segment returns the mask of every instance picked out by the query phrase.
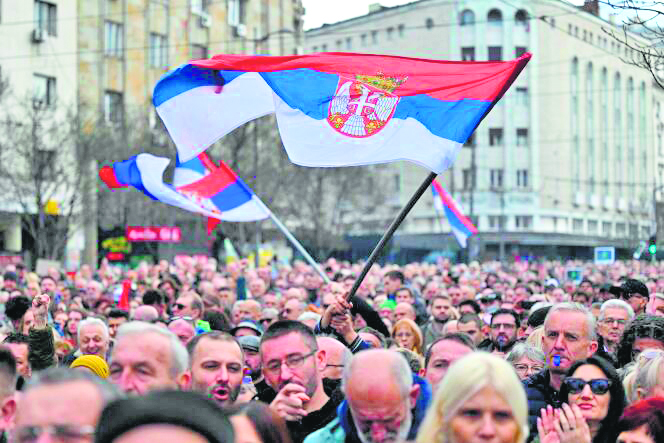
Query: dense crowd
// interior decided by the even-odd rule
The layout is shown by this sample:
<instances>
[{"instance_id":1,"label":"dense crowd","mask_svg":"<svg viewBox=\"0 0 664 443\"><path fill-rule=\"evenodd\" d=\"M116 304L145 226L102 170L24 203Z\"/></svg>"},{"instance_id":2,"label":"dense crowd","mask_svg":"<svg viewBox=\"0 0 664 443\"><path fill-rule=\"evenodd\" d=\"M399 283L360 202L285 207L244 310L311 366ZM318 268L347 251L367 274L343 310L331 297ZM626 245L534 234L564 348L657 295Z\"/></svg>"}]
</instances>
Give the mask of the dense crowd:
<instances>
[{"instance_id":1,"label":"dense crowd","mask_svg":"<svg viewBox=\"0 0 664 443\"><path fill-rule=\"evenodd\" d=\"M128 270L103 262L97 270L83 265L77 272L63 273L53 268L41 276L17 264L3 269L0 296L0 441L21 442L262 442L327 443L430 442L651 443L664 441L664 263L633 261L604 265L582 262L535 262L454 264L450 262L374 265L352 298L347 297L363 264L328 260L320 265L326 279L302 262L253 268L245 259L222 265L209 258L180 256L172 263L165 261Z\"/></svg>"}]
</instances>

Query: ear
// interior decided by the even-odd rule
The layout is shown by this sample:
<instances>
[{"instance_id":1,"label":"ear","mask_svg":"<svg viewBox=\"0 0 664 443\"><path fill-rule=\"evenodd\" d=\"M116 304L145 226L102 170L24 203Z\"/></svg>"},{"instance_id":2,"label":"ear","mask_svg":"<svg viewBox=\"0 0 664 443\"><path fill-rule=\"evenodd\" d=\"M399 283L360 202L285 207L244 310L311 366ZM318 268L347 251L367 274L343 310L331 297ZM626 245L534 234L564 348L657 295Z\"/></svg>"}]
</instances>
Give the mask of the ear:
<instances>
[{"instance_id":1,"label":"ear","mask_svg":"<svg viewBox=\"0 0 664 443\"><path fill-rule=\"evenodd\" d=\"M411 409L415 408L416 403L420 392L420 385L416 384L415 384L411 386L409 394L409 399L410 407Z\"/></svg>"},{"instance_id":2,"label":"ear","mask_svg":"<svg viewBox=\"0 0 664 443\"><path fill-rule=\"evenodd\" d=\"M192 375L190 370L184 372L178 376L176 382L180 390L186 391L191 390Z\"/></svg>"},{"instance_id":3,"label":"ear","mask_svg":"<svg viewBox=\"0 0 664 443\"><path fill-rule=\"evenodd\" d=\"M488 337L490 334L490 326L485 324L480 330L484 337Z\"/></svg>"},{"instance_id":4,"label":"ear","mask_svg":"<svg viewBox=\"0 0 664 443\"><path fill-rule=\"evenodd\" d=\"M327 358L325 350L319 349L316 354L315 356L318 367L318 371L321 372L326 369L327 363Z\"/></svg>"},{"instance_id":5,"label":"ear","mask_svg":"<svg viewBox=\"0 0 664 443\"><path fill-rule=\"evenodd\" d=\"M596 341L591 341L589 345L590 356L595 354L598 349L598 342Z\"/></svg>"},{"instance_id":6,"label":"ear","mask_svg":"<svg viewBox=\"0 0 664 443\"><path fill-rule=\"evenodd\" d=\"M0 430L8 430L13 428L14 421L14 417L16 410L16 402L15 395L10 395L3 401L0 407Z\"/></svg>"},{"instance_id":7,"label":"ear","mask_svg":"<svg viewBox=\"0 0 664 443\"><path fill-rule=\"evenodd\" d=\"M425 368L421 368L418 372L417 375L423 378L424 378L426 373L426 369Z\"/></svg>"},{"instance_id":8,"label":"ear","mask_svg":"<svg viewBox=\"0 0 664 443\"><path fill-rule=\"evenodd\" d=\"M637 388L636 393L638 401L639 400L646 398L646 393L644 389L642 388Z\"/></svg>"}]
</instances>

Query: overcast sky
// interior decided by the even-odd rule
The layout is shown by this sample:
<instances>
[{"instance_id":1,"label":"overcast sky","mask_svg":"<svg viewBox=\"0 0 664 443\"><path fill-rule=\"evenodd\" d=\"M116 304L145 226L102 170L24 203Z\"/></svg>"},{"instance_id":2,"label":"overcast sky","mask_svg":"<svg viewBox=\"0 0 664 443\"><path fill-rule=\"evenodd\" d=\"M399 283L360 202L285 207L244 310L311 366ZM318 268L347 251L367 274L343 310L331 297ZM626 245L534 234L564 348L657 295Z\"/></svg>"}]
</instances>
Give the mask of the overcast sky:
<instances>
[{"instance_id":1,"label":"overcast sky","mask_svg":"<svg viewBox=\"0 0 664 443\"><path fill-rule=\"evenodd\" d=\"M369 5L373 3L378 3L384 6L392 6L404 4L412 2L414 0L336 0L332 1L326 0L302 0L304 6L306 11L305 16L305 29L309 29L319 27L326 23L334 23L343 20L367 14L369 9ZM577 5L583 4L584 0L569 0L569 2ZM654 0L645 0L645 2L651 2ZM602 5L602 8L606 9L606 5ZM604 14L609 11L603 11Z\"/></svg>"}]
</instances>

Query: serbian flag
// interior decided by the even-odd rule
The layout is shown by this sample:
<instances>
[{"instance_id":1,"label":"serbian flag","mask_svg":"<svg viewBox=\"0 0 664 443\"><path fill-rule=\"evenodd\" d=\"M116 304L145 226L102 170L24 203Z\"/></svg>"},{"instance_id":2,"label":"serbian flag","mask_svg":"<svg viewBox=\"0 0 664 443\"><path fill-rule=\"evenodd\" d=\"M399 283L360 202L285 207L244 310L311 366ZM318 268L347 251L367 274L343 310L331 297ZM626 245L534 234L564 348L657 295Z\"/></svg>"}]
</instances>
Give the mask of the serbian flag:
<instances>
[{"instance_id":1,"label":"serbian flag","mask_svg":"<svg viewBox=\"0 0 664 443\"><path fill-rule=\"evenodd\" d=\"M162 77L154 89L153 102L178 150L179 158L184 161L194 158L222 137L243 124L264 115L275 114L283 143L292 162L304 166L323 167L346 166L406 160L419 164L437 173L441 172L452 164L460 147L507 90L532 57L528 52L512 62L464 62L431 60L392 56L343 53L321 53L301 56L263 56L221 55L183 65Z\"/></svg>"},{"instance_id":2,"label":"serbian flag","mask_svg":"<svg viewBox=\"0 0 664 443\"><path fill-rule=\"evenodd\" d=\"M457 241L462 248L467 247L467 239L471 236L478 233L477 229L467 217L462 212L459 206L450 194L447 193L437 180L434 180L432 184L432 190L434 201L434 206L438 212L444 212L453 233Z\"/></svg>"},{"instance_id":3,"label":"serbian flag","mask_svg":"<svg viewBox=\"0 0 664 443\"><path fill-rule=\"evenodd\" d=\"M219 167L203 153L188 161L176 164L173 183L169 184L163 181L163 174L170 163L169 159L148 154L140 154L122 162L117 162L110 166L104 166L100 171L100 176L109 188L132 186L153 199L188 211L202 214L214 220L241 222L261 220L269 217L269 211L263 203L239 177L222 161ZM215 226L215 221L208 224L208 231Z\"/></svg>"}]
</instances>

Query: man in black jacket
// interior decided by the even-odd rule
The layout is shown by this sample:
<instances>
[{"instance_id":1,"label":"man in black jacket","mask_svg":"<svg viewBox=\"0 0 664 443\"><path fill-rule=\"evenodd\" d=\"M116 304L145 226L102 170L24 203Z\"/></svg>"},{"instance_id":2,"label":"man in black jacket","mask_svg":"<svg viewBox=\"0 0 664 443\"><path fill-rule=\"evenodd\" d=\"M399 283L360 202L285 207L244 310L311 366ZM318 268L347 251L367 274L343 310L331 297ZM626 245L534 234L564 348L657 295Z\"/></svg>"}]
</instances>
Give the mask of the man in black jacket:
<instances>
[{"instance_id":1,"label":"man in black jacket","mask_svg":"<svg viewBox=\"0 0 664 443\"><path fill-rule=\"evenodd\" d=\"M537 435L536 422L542 408L551 405L556 408L561 407L561 400L558 395L563 378L574 362L590 357L597 351L598 345L594 317L583 305L566 302L554 305L548 313L544 323L543 349L545 353L547 366L545 370L527 379L524 383L528 400L529 418L529 423L531 430L531 439Z\"/></svg>"}]
</instances>

